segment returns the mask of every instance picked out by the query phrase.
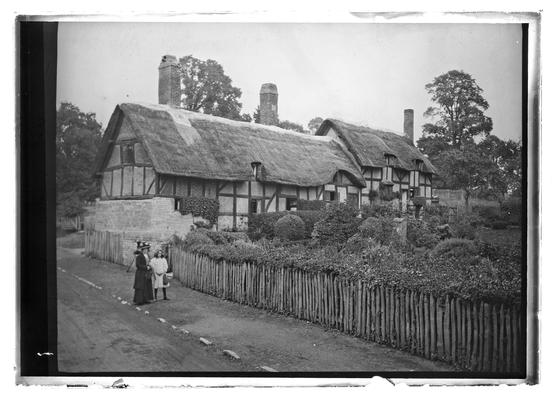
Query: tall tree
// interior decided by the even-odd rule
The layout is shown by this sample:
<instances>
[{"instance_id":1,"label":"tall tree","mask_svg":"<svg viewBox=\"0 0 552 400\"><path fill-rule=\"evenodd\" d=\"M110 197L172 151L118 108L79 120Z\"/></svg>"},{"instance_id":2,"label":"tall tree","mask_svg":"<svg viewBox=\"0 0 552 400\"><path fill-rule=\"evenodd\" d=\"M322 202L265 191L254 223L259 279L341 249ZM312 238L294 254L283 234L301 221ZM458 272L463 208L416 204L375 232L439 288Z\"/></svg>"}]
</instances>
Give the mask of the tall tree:
<instances>
[{"instance_id":1,"label":"tall tree","mask_svg":"<svg viewBox=\"0 0 552 400\"><path fill-rule=\"evenodd\" d=\"M90 201L99 196L99 189L92 175L96 156L101 138L101 124L96 121L94 113L84 113L76 106L68 102L62 102L57 112L56 125L56 177L57 211L59 215L68 216L75 216L81 212L85 201Z\"/></svg>"},{"instance_id":2,"label":"tall tree","mask_svg":"<svg viewBox=\"0 0 552 400\"><path fill-rule=\"evenodd\" d=\"M462 71L453 70L435 78L432 82L425 86L433 102L437 104L428 108L424 114L425 118L430 118L434 122L423 124L423 130L424 136L439 139L453 148L457 148L472 143L475 136L482 134L488 135L493 127L492 120L483 113L490 107L482 94L483 92L471 75Z\"/></svg>"},{"instance_id":3,"label":"tall tree","mask_svg":"<svg viewBox=\"0 0 552 400\"><path fill-rule=\"evenodd\" d=\"M493 177L492 189L502 197L507 193L514 194L519 194L521 190L521 143L512 140L504 141L494 135L490 135L478 144L481 151L497 165L498 169L497 175Z\"/></svg>"},{"instance_id":4,"label":"tall tree","mask_svg":"<svg viewBox=\"0 0 552 400\"><path fill-rule=\"evenodd\" d=\"M308 128L311 134L314 134L320 126L324 120L324 119L320 117L316 117L312 119L311 119L308 124Z\"/></svg>"},{"instance_id":5,"label":"tall tree","mask_svg":"<svg viewBox=\"0 0 552 400\"><path fill-rule=\"evenodd\" d=\"M250 116L246 114L242 115L241 112L242 104L239 100L242 93L240 89L232 85L232 81L230 77L226 75L223 68L217 61L209 59L205 61L189 55L179 59L181 67L183 90L183 107L189 110L227 118L235 120L250 120Z\"/></svg>"},{"instance_id":6,"label":"tall tree","mask_svg":"<svg viewBox=\"0 0 552 400\"><path fill-rule=\"evenodd\" d=\"M437 166L441 172L440 177L445 187L452 189L460 189L464 191L465 197L466 208L469 208L469 201L475 193L490 189L493 182L496 178L498 173L498 166L479 148L476 145L472 144L460 149L454 149L448 150L441 154L440 158L437 162Z\"/></svg>"}]
</instances>

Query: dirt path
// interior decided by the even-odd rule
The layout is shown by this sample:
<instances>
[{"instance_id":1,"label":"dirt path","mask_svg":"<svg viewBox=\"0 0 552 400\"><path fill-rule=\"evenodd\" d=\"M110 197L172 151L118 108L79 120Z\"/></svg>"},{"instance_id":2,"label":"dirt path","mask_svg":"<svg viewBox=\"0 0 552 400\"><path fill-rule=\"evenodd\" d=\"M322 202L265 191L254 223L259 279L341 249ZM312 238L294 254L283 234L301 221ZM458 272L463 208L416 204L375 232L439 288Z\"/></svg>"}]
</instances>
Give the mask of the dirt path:
<instances>
[{"instance_id":1,"label":"dirt path","mask_svg":"<svg viewBox=\"0 0 552 400\"><path fill-rule=\"evenodd\" d=\"M215 349L203 346L197 339L167 325L163 324L152 316L139 312L135 307L121 302L109 295L108 291L103 288L96 287L72 275L70 267L58 271L58 369L62 372L127 372L150 371L162 372L179 371L238 371L248 367L244 364L227 358Z\"/></svg>"},{"instance_id":2,"label":"dirt path","mask_svg":"<svg viewBox=\"0 0 552 400\"><path fill-rule=\"evenodd\" d=\"M184 337L196 346L200 336L214 343L211 348L199 348L213 350L214 355L222 354L223 349L232 350L241 357L240 361L222 359L231 362L228 366L235 368L239 363L240 369L259 371L261 366L267 366L278 371L449 371L453 368L443 363L430 361L407 353L353 337L307 322L230 302L183 287L178 281L173 280L168 291L170 301L160 301L142 307L143 311L137 311L134 306L123 305L116 298L129 302L132 298L132 286L134 271L126 273L126 267L85 258L80 254L81 250L58 249L58 267L65 271L58 270L61 282L61 288L69 284L60 275L64 275L88 287L88 298L80 291L87 305L76 310L59 295L61 312L69 315L80 312L80 319L90 320L101 317L103 324L94 326L93 337L106 333L123 338L132 338L136 344L128 340L118 348L125 354L131 353L134 346L140 349L139 354L132 354L133 359L149 358L147 347L151 341L155 342L160 354L189 354L189 350L182 351L178 348L186 346L177 330L172 329L171 325L190 332ZM104 323L103 307L99 304L97 310L87 304L101 301L92 299L101 291L116 296L109 298L109 304L124 315L123 322L116 318L123 318L118 314L112 316L113 321ZM73 348L78 345L78 339L62 344L66 352L65 361L70 364ZM95 354L109 348L107 343L102 342L86 350L91 358L100 356ZM184 368L177 363L181 356L172 357L167 355L167 364L160 363L159 368ZM213 368L206 360L193 364L193 368ZM115 353L112 362L106 361L106 368L111 368L121 353ZM140 326L144 333L132 335L132 326ZM216 370L224 370L225 364L216 364ZM168 323L160 324L156 318L163 318ZM179 341L173 343L170 338L174 335ZM93 289L95 285L103 289ZM143 314L146 309L150 315Z\"/></svg>"}]
</instances>

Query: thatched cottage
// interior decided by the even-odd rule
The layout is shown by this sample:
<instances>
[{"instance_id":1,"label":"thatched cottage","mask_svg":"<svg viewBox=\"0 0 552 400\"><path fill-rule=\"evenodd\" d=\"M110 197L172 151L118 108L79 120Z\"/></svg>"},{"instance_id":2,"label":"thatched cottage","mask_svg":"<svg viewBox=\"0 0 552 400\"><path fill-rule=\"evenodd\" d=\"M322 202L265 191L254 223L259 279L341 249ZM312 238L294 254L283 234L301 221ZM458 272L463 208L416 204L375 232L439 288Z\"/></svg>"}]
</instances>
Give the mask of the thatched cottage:
<instances>
[{"instance_id":1,"label":"thatched cottage","mask_svg":"<svg viewBox=\"0 0 552 400\"><path fill-rule=\"evenodd\" d=\"M240 122L189 111L178 107L180 99L180 81L178 64L174 56L164 56L159 69L159 105L124 103L116 106L104 134L96 166L96 176L100 182L101 194L94 217L90 222L96 230L125 232L130 241L139 238L155 241L165 240L174 233L183 237L193 223L192 215L182 215L179 210L183 197L200 197L217 199L220 205L217 229L245 227L250 214L295 209L298 200L354 201L360 204L367 203L376 191L383 195L396 193L397 203L404 207L414 195L431 199L431 179L436 170L412 143L413 127L413 110L405 110L405 136L329 119L324 121L315 135L306 135L272 126L278 120L277 111L278 92L275 84L263 84L260 95L261 124Z\"/></svg>"}]
</instances>

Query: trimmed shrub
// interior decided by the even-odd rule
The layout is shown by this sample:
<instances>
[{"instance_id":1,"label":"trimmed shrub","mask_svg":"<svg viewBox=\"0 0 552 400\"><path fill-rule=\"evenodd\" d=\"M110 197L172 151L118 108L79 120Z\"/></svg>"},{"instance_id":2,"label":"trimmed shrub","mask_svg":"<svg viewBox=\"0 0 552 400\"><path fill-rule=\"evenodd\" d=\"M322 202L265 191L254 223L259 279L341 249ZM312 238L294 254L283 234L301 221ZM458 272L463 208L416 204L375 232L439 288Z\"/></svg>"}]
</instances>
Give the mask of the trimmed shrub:
<instances>
[{"instance_id":1,"label":"trimmed shrub","mask_svg":"<svg viewBox=\"0 0 552 400\"><path fill-rule=\"evenodd\" d=\"M354 235L361 221L357 218L358 210L352 205L348 203L332 203L326 211L323 219L315 224L312 236L316 240L321 244L334 244L340 248L350 237Z\"/></svg>"},{"instance_id":2,"label":"trimmed shrub","mask_svg":"<svg viewBox=\"0 0 552 400\"><path fill-rule=\"evenodd\" d=\"M430 249L434 247L439 241L439 238L436 233L425 221L413 218L409 218L407 228L407 240L415 247L424 247Z\"/></svg>"},{"instance_id":3,"label":"trimmed shrub","mask_svg":"<svg viewBox=\"0 0 552 400\"><path fill-rule=\"evenodd\" d=\"M305 224L301 218L295 215L290 214L282 217L277 221L274 227L274 232L275 236L282 240L290 241L303 239L305 235Z\"/></svg>"},{"instance_id":4,"label":"trimmed shrub","mask_svg":"<svg viewBox=\"0 0 552 400\"><path fill-rule=\"evenodd\" d=\"M300 210L302 211L290 212L286 211L282 212L277 212L254 214L250 216L248 223L248 229L247 234L251 240L257 241L263 238L270 240L274 239L275 235L274 231L274 227L277 221L282 217L286 215L297 215L302 219L305 225L304 239L310 238L314 228L314 224L322 219L325 215L325 211Z\"/></svg>"},{"instance_id":5,"label":"trimmed shrub","mask_svg":"<svg viewBox=\"0 0 552 400\"><path fill-rule=\"evenodd\" d=\"M445 240L437 244L434 249L430 253L432 257L459 259L468 260L471 265L475 264L478 259L478 251L476 246L473 241L465 239L460 239L454 238Z\"/></svg>"},{"instance_id":6,"label":"trimmed shrub","mask_svg":"<svg viewBox=\"0 0 552 400\"><path fill-rule=\"evenodd\" d=\"M317 211L324 210L326 207L326 202L322 200L304 200L300 199L298 200L297 201L297 210L300 211L307 211L305 210L313 211Z\"/></svg>"},{"instance_id":7,"label":"trimmed shrub","mask_svg":"<svg viewBox=\"0 0 552 400\"><path fill-rule=\"evenodd\" d=\"M248 225L248 236L253 240L258 240L264 238L270 240L274 238L274 226L277 221L282 217L288 214L287 212L273 212L267 213L253 214L249 216Z\"/></svg>"}]
</instances>

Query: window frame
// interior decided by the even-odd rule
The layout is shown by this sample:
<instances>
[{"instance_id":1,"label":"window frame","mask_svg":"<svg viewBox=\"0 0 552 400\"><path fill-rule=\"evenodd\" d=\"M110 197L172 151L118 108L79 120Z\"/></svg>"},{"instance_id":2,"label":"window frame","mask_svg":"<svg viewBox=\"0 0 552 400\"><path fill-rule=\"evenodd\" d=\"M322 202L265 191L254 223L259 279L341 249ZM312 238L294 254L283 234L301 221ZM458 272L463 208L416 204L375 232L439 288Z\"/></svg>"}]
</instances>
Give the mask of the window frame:
<instances>
[{"instance_id":1,"label":"window frame","mask_svg":"<svg viewBox=\"0 0 552 400\"><path fill-rule=\"evenodd\" d=\"M120 157L121 165L131 165L135 164L135 159L134 142L127 142L125 143L123 142L119 144L120 148ZM126 156L130 155L130 157ZM130 149L130 151L127 150Z\"/></svg>"},{"instance_id":2,"label":"window frame","mask_svg":"<svg viewBox=\"0 0 552 400\"><path fill-rule=\"evenodd\" d=\"M259 199L255 198L250 198L249 201L249 214L258 214ZM255 207L253 207L253 204L255 204Z\"/></svg>"},{"instance_id":3,"label":"window frame","mask_svg":"<svg viewBox=\"0 0 552 400\"><path fill-rule=\"evenodd\" d=\"M285 207L286 211L297 211L297 204L298 200L297 197L286 197L286 205ZM290 203L294 202L295 205L294 206ZM294 208L296 209L293 209Z\"/></svg>"}]
</instances>

